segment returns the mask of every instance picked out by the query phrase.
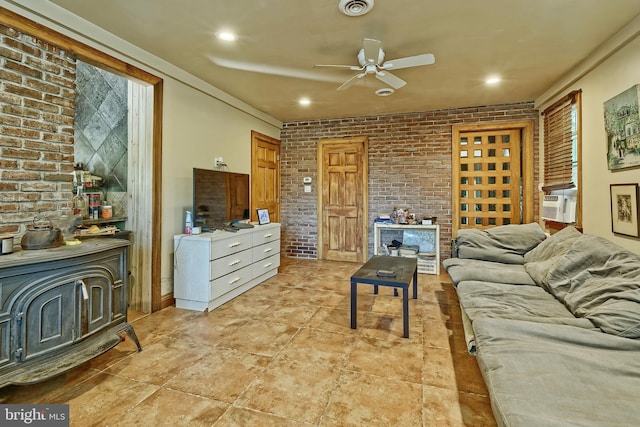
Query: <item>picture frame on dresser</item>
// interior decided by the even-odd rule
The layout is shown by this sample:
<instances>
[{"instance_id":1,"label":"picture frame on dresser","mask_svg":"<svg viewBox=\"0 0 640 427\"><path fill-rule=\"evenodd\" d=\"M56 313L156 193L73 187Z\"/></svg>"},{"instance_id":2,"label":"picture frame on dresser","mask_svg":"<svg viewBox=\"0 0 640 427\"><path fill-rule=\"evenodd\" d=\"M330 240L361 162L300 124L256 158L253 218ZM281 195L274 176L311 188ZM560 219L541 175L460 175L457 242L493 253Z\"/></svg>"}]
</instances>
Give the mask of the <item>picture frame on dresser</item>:
<instances>
[{"instance_id":1,"label":"picture frame on dresser","mask_svg":"<svg viewBox=\"0 0 640 427\"><path fill-rule=\"evenodd\" d=\"M640 220L638 207L639 197L638 184L633 183L629 184L610 184L611 208L611 215L612 233L638 238L640 237Z\"/></svg>"},{"instance_id":2,"label":"picture frame on dresser","mask_svg":"<svg viewBox=\"0 0 640 427\"><path fill-rule=\"evenodd\" d=\"M270 219L268 209L256 209L257 213L259 225L269 224L270 223Z\"/></svg>"}]
</instances>

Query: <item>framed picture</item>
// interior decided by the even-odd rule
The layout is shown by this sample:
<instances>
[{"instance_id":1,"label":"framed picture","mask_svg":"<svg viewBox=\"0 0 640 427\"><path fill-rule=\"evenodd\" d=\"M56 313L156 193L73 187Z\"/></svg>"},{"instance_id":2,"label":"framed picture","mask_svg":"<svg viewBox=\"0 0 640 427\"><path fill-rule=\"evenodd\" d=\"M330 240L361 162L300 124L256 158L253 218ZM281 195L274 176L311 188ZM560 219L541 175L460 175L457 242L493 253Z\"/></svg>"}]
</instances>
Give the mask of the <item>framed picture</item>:
<instances>
[{"instance_id":1,"label":"framed picture","mask_svg":"<svg viewBox=\"0 0 640 427\"><path fill-rule=\"evenodd\" d=\"M640 85L634 85L634 86L612 98L604 103L604 109L605 129L607 136L607 154L608 170L614 170L640 166L640 118L639 109Z\"/></svg>"},{"instance_id":2,"label":"framed picture","mask_svg":"<svg viewBox=\"0 0 640 427\"><path fill-rule=\"evenodd\" d=\"M259 224L261 225L270 223L270 221L268 209L257 209L257 213Z\"/></svg>"},{"instance_id":3,"label":"framed picture","mask_svg":"<svg viewBox=\"0 0 640 427\"><path fill-rule=\"evenodd\" d=\"M610 187L611 200L612 230L613 233L635 237L640 237L638 202L638 184L611 184Z\"/></svg>"}]
</instances>

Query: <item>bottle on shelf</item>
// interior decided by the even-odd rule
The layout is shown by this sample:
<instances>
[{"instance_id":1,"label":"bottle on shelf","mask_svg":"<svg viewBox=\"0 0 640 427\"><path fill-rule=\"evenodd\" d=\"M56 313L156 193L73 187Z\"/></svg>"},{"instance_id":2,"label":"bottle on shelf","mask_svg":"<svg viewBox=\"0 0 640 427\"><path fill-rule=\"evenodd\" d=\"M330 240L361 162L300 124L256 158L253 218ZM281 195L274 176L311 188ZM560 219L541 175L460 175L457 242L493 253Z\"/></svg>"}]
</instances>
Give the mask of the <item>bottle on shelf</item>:
<instances>
[{"instance_id":1,"label":"bottle on shelf","mask_svg":"<svg viewBox=\"0 0 640 427\"><path fill-rule=\"evenodd\" d=\"M83 195L83 185L77 185L77 194L72 198L73 208L74 215L78 216L82 216L83 219L88 219L89 215L87 198Z\"/></svg>"}]
</instances>

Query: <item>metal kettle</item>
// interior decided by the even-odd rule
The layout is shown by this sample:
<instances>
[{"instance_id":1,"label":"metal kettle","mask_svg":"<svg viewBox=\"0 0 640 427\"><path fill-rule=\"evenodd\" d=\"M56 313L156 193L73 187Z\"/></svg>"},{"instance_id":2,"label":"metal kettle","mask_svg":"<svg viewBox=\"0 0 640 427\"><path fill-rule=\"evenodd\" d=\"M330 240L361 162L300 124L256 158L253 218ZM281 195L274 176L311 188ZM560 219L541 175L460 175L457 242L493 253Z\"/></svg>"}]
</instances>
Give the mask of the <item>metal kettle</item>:
<instances>
[{"instance_id":1,"label":"metal kettle","mask_svg":"<svg viewBox=\"0 0 640 427\"><path fill-rule=\"evenodd\" d=\"M44 216L36 216L33 221L33 224L22 237L21 242L21 247L26 250L39 249L55 248L63 245L64 239L60 229L54 227L49 219Z\"/></svg>"}]
</instances>

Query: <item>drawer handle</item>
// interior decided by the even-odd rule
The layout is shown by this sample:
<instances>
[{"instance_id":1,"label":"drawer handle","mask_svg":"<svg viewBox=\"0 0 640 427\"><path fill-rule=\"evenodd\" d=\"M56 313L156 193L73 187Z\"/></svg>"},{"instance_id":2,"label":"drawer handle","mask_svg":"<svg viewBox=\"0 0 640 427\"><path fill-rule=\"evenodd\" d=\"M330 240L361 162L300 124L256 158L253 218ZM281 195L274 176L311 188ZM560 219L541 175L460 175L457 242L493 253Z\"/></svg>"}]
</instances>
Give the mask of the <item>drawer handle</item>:
<instances>
[{"instance_id":1,"label":"drawer handle","mask_svg":"<svg viewBox=\"0 0 640 427\"><path fill-rule=\"evenodd\" d=\"M232 243L228 246L231 248L236 247L242 244L239 242L234 242L236 243Z\"/></svg>"},{"instance_id":2,"label":"drawer handle","mask_svg":"<svg viewBox=\"0 0 640 427\"><path fill-rule=\"evenodd\" d=\"M270 247L271 248L267 248L263 251L266 253L270 252L274 249Z\"/></svg>"},{"instance_id":3,"label":"drawer handle","mask_svg":"<svg viewBox=\"0 0 640 427\"><path fill-rule=\"evenodd\" d=\"M268 268L269 267L274 263L270 262L268 264L267 262L264 266L264 268Z\"/></svg>"},{"instance_id":4,"label":"drawer handle","mask_svg":"<svg viewBox=\"0 0 640 427\"><path fill-rule=\"evenodd\" d=\"M268 238L272 237L273 234L271 233L267 233L269 234L265 234L264 237L264 238Z\"/></svg>"},{"instance_id":5,"label":"drawer handle","mask_svg":"<svg viewBox=\"0 0 640 427\"><path fill-rule=\"evenodd\" d=\"M229 285L233 284L239 281L240 279L241 278L237 277L233 279L229 282Z\"/></svg>"},{"instance_id":6,"label":"drawer handle","mask_svg":"<svg viewBox=\"0 0 640 427\"><path fill-rule=\"evenodd\" d=\"M239 264L241 261L238 259L235 260L230 263L229 262L229 266L233 266Z\"/></svg>"}]
</instances>

